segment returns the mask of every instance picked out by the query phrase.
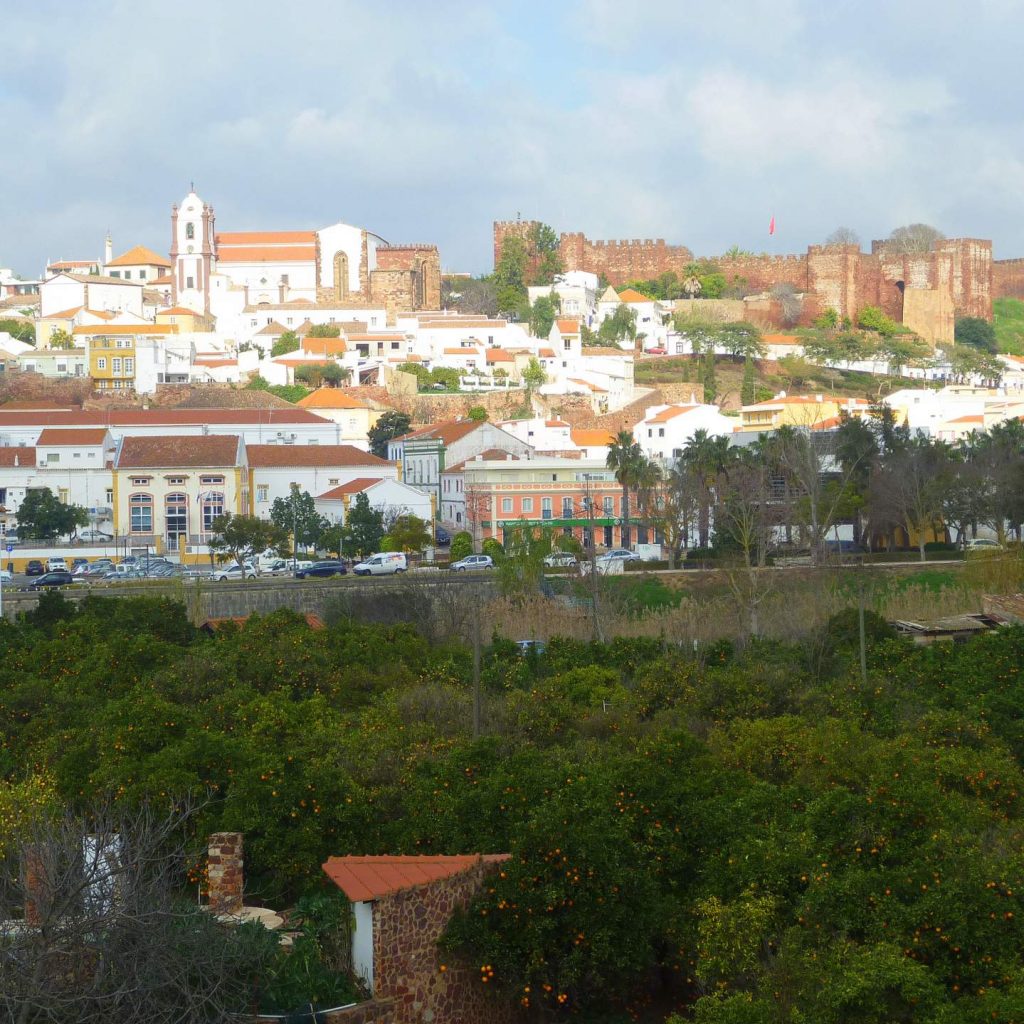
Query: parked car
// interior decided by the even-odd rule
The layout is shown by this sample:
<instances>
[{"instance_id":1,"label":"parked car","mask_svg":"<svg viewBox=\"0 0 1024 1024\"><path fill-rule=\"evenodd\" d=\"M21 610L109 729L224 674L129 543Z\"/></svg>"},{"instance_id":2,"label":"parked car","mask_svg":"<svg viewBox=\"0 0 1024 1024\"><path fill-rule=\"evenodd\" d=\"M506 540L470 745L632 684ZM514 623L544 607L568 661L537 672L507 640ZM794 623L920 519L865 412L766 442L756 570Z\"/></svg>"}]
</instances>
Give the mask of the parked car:
<instances>
[{"instance_id":1,"label":"parked car","mask_svg":"<svg viewBox=\"0 0 1024 1024\"><path fill-rule=\"evenodd\" d=\"M258 571L255 565L251 562L246 562L244 568L237 563L233 563L225 567L221 567L215 570L213 574L213 578L218 581L225 581L245 579L254 579L258 576Z\"/></svg>"},{"instance_id":2,"label":"parked car","mask_svg":"<svg viewBox=\"0 0 1024 1024\"><path fill-rule=\"evenodd\" d=\"M407 570L407 559L405 554L400 552L383 552L374 554L369 558L357 564L353 568L354 574L363 576L401 573Z\"/></svg>"},{"instance_id":3,"label":"parked car","mask_svg":"<svg viewBox=\"0 0 1024 1024\"><path fill-rule=\"evenodd\" d=\"M32 559L27 562L25 572L25 576L41 576L47 571L41 561L37 559Z\"/></svg>"},{"instance_id":4,"label":"parked car","mask_svg":"<svg viewBox=\"0 0 1024 1024\"><path fill-rule=\"evenodd\" d=\"M829 539L824 542L825 550L832 554L849 555L857 555L866 553L866 549L860 545L851 540L841 540Z\"/></svg>"},{"instance_id":5,"label":"parked car","mask_svg":"<svg viewBox=\"0 0 1024 1024\"><path fill-rule=\"evenodd\" d=\"M47 572L60 571L68 571L68 566L65 558L59 556L56 556L48 558L46 566Z\"/></svg>"},{"instance_id":6,"label":"parked car","mask_svg":"<svg viewBox=\"0 0 1024 1024\"><path fill-rule=\"evenodd\" d=\"M573 567L577 565L577 557L573 554L569 552L556 552L549 555L544 558L544 565L550 568L561 567Z\"/></svg>"},{"instance_id":7,"label":"parked car","mask_svg":"<svg viewBox=\"0 0 1024 1024\"><path fill-rule=\"evenodd\" d=\"M978 538L974 538L967 541L965 547L965 551L983 551L1002 550L1004 546L994 539Z\"/></svg>"},{"instance_id":8,"label":"parked car","mask_svg":"<svg viewBox=\"0 0 1024 1024\"><path fill-rule=\"evenodd\" d=\"M40 576L31 584L29 589L35 590L44 588L57 587L73 584L75 580L71 573L66 570L49 571Z\"/></svg>"},{"instance_id":9,"label":"parked car","mask_svg":"<svg viewBox=\"0 0 1024 1024\"><path fill-rule=\"evenodd\" d=\"M347 574L347 566L339 560L321 560L312 563L308 568L297 570L295 574L296 578L303 579L310 577L325 578Z\"/></svg>"},{"instance_id":10,"label":"parked car","mask_svg":"<svg viewBox=\"0 0 1024 1024\"><path fill-rule=\"evenodd\" d=\"M488 555L476 554L467 557L450 565L450 570L455 571L494 569L494 563L492 557Z\"/></svg>"},{"instance_id":11,"label":"parked car","mask_svg":"<svg viewBox=\"0 0 1024 1024\"><path fill-rule=\"evenodd\" d=\"M444 527L436 526L435 529L435 542L437 546L449 546L451 542L451 535Z\"/></svg>"},{"instance_id":12,"label":"parked car","mask_svg":"<svg viewBox=\"0 0 1024 1024\"><path fill-rule=\"evenodd\" d=\"M615 559L621 559L625 561L642 561L641 556L635 552L628 549L613 549L598 556L596 561L609 561Z\"/></svg>"},{"instance_id":13,"label":"parked car","mask_svg":"<svg viewBox=\"0 0 1024 1024\"><path fill-rule=\"evenodd\" d=\"M97 529L89 528L79 532L77 535L79 539L87 541L108 541L113 539L112 535L106 533Z\"/></svg>"},{"instance_id":14,"label":"parked car","mask_svg":"<svg viewBox=\"0 0 1024 1024\"><path fill-rule=\"evenodd\" d=\"M9 583L13 582L14 574L10 570L4 569L0 569L0 583Z\"/></svg>"}]
</instances>

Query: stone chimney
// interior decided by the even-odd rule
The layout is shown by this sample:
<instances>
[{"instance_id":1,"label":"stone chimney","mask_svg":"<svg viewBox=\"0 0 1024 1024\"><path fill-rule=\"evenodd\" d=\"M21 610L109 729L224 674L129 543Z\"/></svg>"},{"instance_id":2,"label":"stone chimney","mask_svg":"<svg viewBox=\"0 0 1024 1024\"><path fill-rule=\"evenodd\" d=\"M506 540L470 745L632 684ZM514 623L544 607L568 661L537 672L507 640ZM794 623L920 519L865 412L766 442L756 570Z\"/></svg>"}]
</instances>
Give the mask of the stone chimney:
<instances>
[{"instance_id":1,"label":"stone chimney","mask_svg":"<svg viewBox=\"0 0 1024 1024\"><path fill-rule=\"evenodd\" d=\"M235 831L210 834L208 846L208 886L209 906L217 913L238 915L243 908L243 835Z\"/></svg>"},{"instance_id":2,"label":"stone chimney","mask_svg":"<svg viewBox=\"0 0 1024 1024\"><path fill-rule=\"evenodd\" d=\"M22 878L24 894L24 918L27 925L35 927L40 926L47 907L47 887L45 866L39 847L31 846L24 851L22 866Z\"/></svg>"}]
</instances>

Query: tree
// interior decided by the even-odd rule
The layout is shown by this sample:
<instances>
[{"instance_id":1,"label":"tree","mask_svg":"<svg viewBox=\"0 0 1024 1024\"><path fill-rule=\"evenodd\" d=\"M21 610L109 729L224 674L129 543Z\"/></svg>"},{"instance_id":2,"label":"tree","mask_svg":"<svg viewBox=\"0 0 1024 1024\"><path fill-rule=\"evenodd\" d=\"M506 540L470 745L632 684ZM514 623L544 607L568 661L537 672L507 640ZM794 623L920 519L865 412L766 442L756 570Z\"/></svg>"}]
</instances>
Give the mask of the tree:
<instances>
[{"instance_id":1,"label":"tree","mask_svg":"<svg viewBox=\"0 0 1024 1024\"><path fill-rule=\"evenodd\" d=\"M471 534L467 531L460 531L453 536L450 546L449 553L449 558L451 562L459 561L473 553L473 540Z\"/></svg>"},{"instance_id":2,"label":"tree","mask_svg":"<svg viewBox=\"0 0 1024 1024\"><path fill-rule=\"evenodd\" d=\"M208 543L211 551L229 554L237 565L243 566L247 558L269 549L275 549L283 553L288 543L288 533L271 521L255 516L225 513L213 519L211 536ZM244 572L241 578L246 579Z\"/></svg>"},{"instance_id":3,"label":"tree","mask_svg":"<svg viewBox=\"0 0 1024 1024\"><path fill-rule=\"evenodd\" d=\"M899 325L883 313L880 308L873 306L864 306L858 312L857 317L858 325L865 330L874 331L886 338L891 337L899 331Z\"/></svg>"},{"instance_id":4,"label":"tree","mask_svg":"<svg viewBox=\"0 0 1024 1024\"><path fill-rule=\"evenodd\" d=\"M741 388L741 404L746 406L756 403L757 391L756 370L753 358L748 354L745 359L744 370Z\"/></svg>"},{"instance_id":5,"label":"tree","mask_svg":"<svg viewBox=\"0 0 1024 1024\"><path fill-rule=\"evenodd\" d=\"M415 515L409 514L402 514L395 519L387 533L387 537L391 542L394 550L419 553L427 546L432 543L432 536L427 523Z\"/></svg>"},{"instance_id":6,"label":"tree","mask_svg":"<svg viewBox=\"0 0 1024 1024\"><path fill-rule=\"evenodd\" d=\"M715 356L714 349L710 349L703 358L703 367L701 379L703 390L703 401L708 404L714 403L718 395L718 388L716 375Z\"/></svg>"},{"instance_id":7,"label":"tree","mask_svg":"<svg viewBox=\"0 0 1024 1024\"><path fill-rule=\"evenodd\" d=\"M886 360L889 373L898 376L907 365L926 358L932 353L929 346L920 339L912 335L885 337L879 346L878 354Z\"/></svg>"},{"instance_id":8,"label":"tree","mask_svg":"<svg viewBox=\"0 0 1024 1024\"><path fill-rule=\"evenodd\" d=\"M476 422L484 422L488 420L489 416L487 409L484 406L478 405L470 408L467 413L467 418Z\"/></svg>"},{"instance_id":9,"label":"tree","mask_svg":"<svg viewBox=\"0 0 1024 1024\"><path fill-rule=\"evenodd\" d=\"M828 247L834 247L855 245L859 249L861 244L861 240L858 234L854 230L843 226L836 228L826 239L824 244Z\"/></svg>"},{"instance_id":10,"label":"tree","mask_svg":"<svg viewBox=\"0 0 1024 1024\"><path fill-rule=\"evenodd\" d=\"M299 337L294 331L289 330L282 333L278 339L271 347L271 356L275 357L287 354L299 350L301 343Z\"/></svg>"},{"instance_id":11,"label":"tree","mask_svg":"<svg viewBox=\"0 0 1024 1024\"><path fill-rule=\"evenodd\" d=\"M564 267L560 254L559 237L548 224L538 223L531 227L529 238L530 255L536 263L536 269L532 283L541 285L551 283L557 275L563 273Z\"/></svg>"},{"instance_id":12,"label":"tree","mask_svg":"<svg viewBox=\"0 0 1024 1024\"><path fill-rule=\"evenodd\" d=\"M308 332L308 337L321 338L339 338L341 333L340 325L331 323L325 324L315 324L311 326Z\"/></svg>"},{"instance_id":13,"label":"tree","mask_svg":"<svg viewBox=\"0 0 1024 1024\"><path fill-rule=\"evenodd\" d=\"M605 319L598 328L598 337L603 344L617 344L625 340L633 341L636 336L636 310L621 302L616 308L613 314Z\"/></svg>"},{"instance_id":14,"label":"tree","mask_svg":"<svg viewBox=\"0 0 1024 1024\"><path fill-rule=\"evenodd\" d=\"M831 330L839 327L839 316L837 310L833 307L827 307L814 321L814 326L820 329Z\"/></svg>"},{"instance_id":15,"label":"tree","mask_svg":"<svg viewBox=\"0 0 1024 1024\"><path fill-rule=\"evenodd\" d=\"M370 506L368 497L363 491L356 495L354 503L348 510L345 522L346 536L352 550L358 554L366 556L378 552L381 548L381 542L384 535L383 516L380 510Z\"/></svg>"},{"instance_id":16,"label":"tree","mask_svg":"<svg viewBox=\"0 0 1024 1024\"><path fill-rule=\"evenodd\" d=\"M623 547L630 547L630 507L629 496L642 462L647 461L642 449L630 430L620 430L610 445L606 461L608 468L613 470L616 480L622 488L622 513L621 542Z\"/></svg>"},{"instance_id":17,"label":"tree","mask_svg":"<svg viewBox=\"0 0 1024 1024\"><path fill-rule=\"evenodd\" d=\"M35 345L35 327L31 321L13 318L0 318L0 333L10 334L13 338L31 345Z\"/></svg>"},{"instance_id":18,"label":"tree","mask_svg":"<svg viewBox=\"0 0 1024 1024\"><path fill-rule=\"evenodd\" d=\"M782 327L792 327L799 321L802 309L803 301L795 286L788 282L784 282L774 285L770 292L771 298L779 303Z\"/></svg>"},{"instance_id":19,"label":"tree","mask_svg":"<svg viewBox=\"0 0 1024 1024\"><path fill-rule=\"evenodd\" d=\"M735 360L750 357L759 358L764 356L766 351L761 332L755 325L745 321L725 323L713 328L706 329L703 333L706 347L712 348L717 345L725 348Z\"/></svg>"},{"instance_id":20,"label":"tree","mask_svg":"<svg viewBox=\"0 0 1024 1024\"><path fill-rule=\"evenodd\" d=\"M936 242L941 241L945 236L937 229L929 225L921 223L916 223L896 228L892 231L886 244L887 249L898 254L914 254L928 252L934 248Z\"/></svg>"},{"instance_id":21,"label":"tree","mask_svg":"<svg viewBox=\"0 0 1024 1024\"><path fill-rule=\"evenodd\" d=\"M79 527L87 525L89 521L87 511L83 506L61 502L48 487L27 489L16 514L19 537L23 539L34 539L47 540L62 536L69 535Z\"/></svg>"},{"instance_id":22,"label":"tree","mask_svg":"<svg viewBox=\"0 0 1024 1024\"><path fill-rule=\"evenodd\" d=\"M526 367L522 372L522 380L528 389L532 391L544 385L547 381L547 375L542 365L536 357L531 356Z\"/></svg>"},{"instance_id":23,"label":"tree","mask_svg":"<svg viewBox=\"0 0 1024 1024\"><path fill-rule=\"evenodd\" d=\"M467 277L446 277L442 278L441 298L443 308L455 310L463 314L484 316L490 318L497 316L499 309L496 284L492 276L475 278Z\"/></svg>"},{"instance_id":24,"label":"tree","mask_svg":"<svg viewBox=\"0 0 1024 1024\"><path fill-rule=\"evenodd\" d=\"M528 311L526 284L526 278L529 256L525 241L516 235L507 235L503 240L501 253L493 274L497 293L497 300L500 310L519 319L524 319Z\"/></svg>"},{"instance_id":25,"label":"tree","mask_svg":"<svg viewBox=\"0 0 1024 1024\"><path fill-rule=\"evenodd\" d=\"M982 318L976 317L959 317L955 323L954 341L959 345L965 345L994 354L998 351L995 329L992 323Z\"/></svg>"},{"instance_id":26,"label":"tree","mask_svg":"<svg viewBox=\"0 0 1024 1024\"><path fill-rule=\"evenodd\" d=\"M307 492L300 490L297 484L292 484L288 498L278 496L274 499L270 511L270 521L282 531L293 536L295 550L301 545L306 550L315 545L329 525L326 519L316 510L314 497Z\"/></svg>"},{"instance_id":27,"label":"tree","mask_svg":"<svg viewBox=\"0 0 1024 1024\"><path fill-rule=\"evenodd\" d=\"M530 311L529 324L530 332L534 337L546 339L550 333L556 317L558 307L555 295L542 296L535 300Z\"/></svg>"},{"instance_id":28,"label":"tree","mask_svg":"<svg viewBox=\"0 0 1024 1024\"><path fill-rule=\"evenodd\" d=\"M716 500L718 481L733 457L727 436L713 437L703 429L698 429L688 440L680 456L679 469L692 475L694 482L688 486L693 488L698 508L698 534L700 547L706 549L709 545L712 516L711 512Z\"/></svg>"},{"instance_id":29,"label":"tree","mask_svg":"<svg viewBox=\"0 0 1024 1024\"><path fill-rule=\"evenodd\" d=\"M388 458L388 442L409 432L411 425L411 417L403 412L389 410L381 415L369 429L368 436L370 452L380 458Z\"/></svg>"},{"instance_id":30,"label":"tree","mask_svg":"<svg viewBox=\"0 0 1024 1024\"><path fill-rule=\"evenodd\" d=\"M57 328L51 334L49 340L49 347L53 349L58 349L69 350L75 347L74 340L71 334L61 328Z\"/></svg>"},{"instance_id":31,"label":"tree","mask_svg":"<svg viewBox=\"0 0 1024 1024\"><path fill-rule=\"evenodd\" d=\"M351 370L333 362L319 363L296 367L294 373L295 381L308 383L310 387L316 388L325 383L336 387L351 376Z\"/></svg>"}]
</instances>

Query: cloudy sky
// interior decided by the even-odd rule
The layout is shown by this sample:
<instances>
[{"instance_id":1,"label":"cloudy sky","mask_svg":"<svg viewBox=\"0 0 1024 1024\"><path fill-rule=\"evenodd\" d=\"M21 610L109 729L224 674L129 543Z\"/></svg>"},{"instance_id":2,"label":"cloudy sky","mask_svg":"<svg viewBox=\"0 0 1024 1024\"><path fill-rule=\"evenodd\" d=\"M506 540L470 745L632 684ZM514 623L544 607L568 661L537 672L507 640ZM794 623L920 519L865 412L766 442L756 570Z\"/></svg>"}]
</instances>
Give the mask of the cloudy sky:
<instances>
[{"instance_id":1,"label":"cloudy sky","mask_svg":"<svg viewBox=\"0 0 1024 1024\"><path fill-rule=\"evenodd\" d=\"M1024 113L1019 86L1024 0L651 0L635 5L615 0L357 2L353 0L138 0L34 1L0 9L3 32L0 264L34 276L46 259L98 257L108 227L117 252L139 242L167 252L170 206L187 192L190 180L215 207L220 230L316 228L341 220L370 228L391 241L436 241L447 269L483 272L491 267L491 222L519 214L597 238L662 237L708 255L735 244L758 251L797 252L844 224L868 241L903 223L925 220L947 233L993 238L997 257L1024 256ZM773 213L779 228L773 239L766 232Z\"/></svg>"}]
</instances>

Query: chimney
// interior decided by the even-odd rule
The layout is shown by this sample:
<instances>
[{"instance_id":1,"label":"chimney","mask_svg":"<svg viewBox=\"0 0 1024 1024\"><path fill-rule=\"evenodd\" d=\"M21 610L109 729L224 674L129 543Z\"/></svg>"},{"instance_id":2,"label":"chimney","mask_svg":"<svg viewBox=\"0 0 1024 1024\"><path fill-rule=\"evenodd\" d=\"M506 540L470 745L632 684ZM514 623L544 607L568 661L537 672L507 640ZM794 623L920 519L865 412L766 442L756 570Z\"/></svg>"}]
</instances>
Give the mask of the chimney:
<instances>
[{"instance_id":1,"label":"chimney","mask_svg":"<svg viewBox=\"0 0 1024 1024\"><path fill-rule=\"evenodd\" d=\"M243 906L243 834L236 832L212 833L209 838L207 864L209 905L217 913L233 915L239 915Z\"/></svg>"}]
</instances>

